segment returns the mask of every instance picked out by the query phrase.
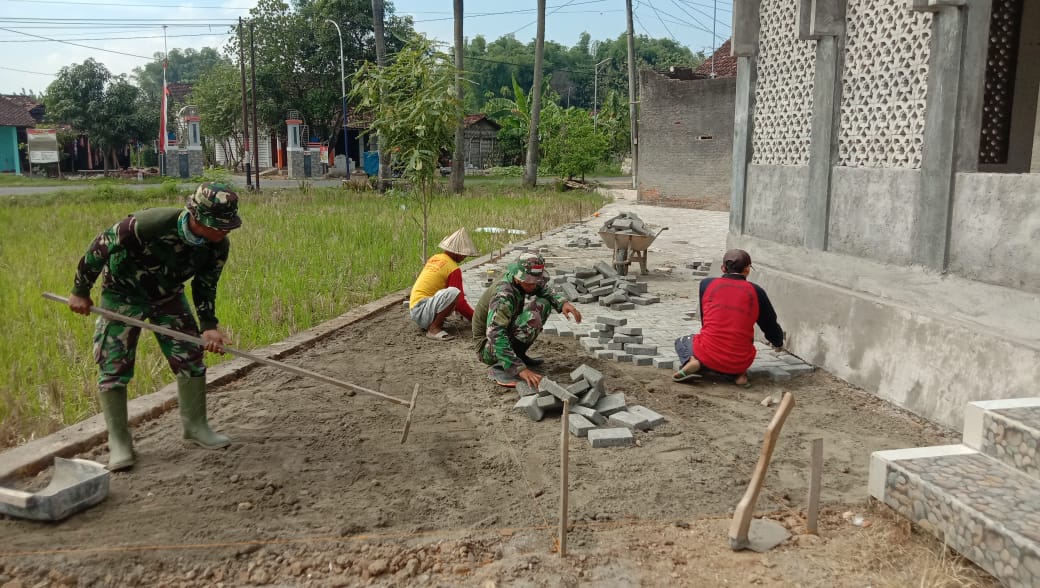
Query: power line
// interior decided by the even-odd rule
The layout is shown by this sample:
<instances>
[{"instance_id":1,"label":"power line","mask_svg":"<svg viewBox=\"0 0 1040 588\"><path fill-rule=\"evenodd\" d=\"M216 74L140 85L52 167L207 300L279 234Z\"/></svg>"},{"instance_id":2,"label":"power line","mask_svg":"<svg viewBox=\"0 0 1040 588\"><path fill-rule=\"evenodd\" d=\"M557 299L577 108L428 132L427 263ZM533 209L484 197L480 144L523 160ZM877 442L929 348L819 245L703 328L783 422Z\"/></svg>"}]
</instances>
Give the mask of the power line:
<instances>
[{"instance_id":1,"label":"power line","mask_svg":"<svg viewBox=\"0 0 1040 588\"><path fill-rule=\"evenodd\" d=\"M173 4L159 4L155 3L141 4L106 2L80 2L65 0L7 0L13 2L17 2L42 4L101 6L134 7L167 8L195 8L213 10L250 10L254 7L229 7L217 5L195 5Z\"/></svg>"},{"instance_id":2,"label":"power line","mask_svg":"<svg viewBox=\"0 0 1040 588\"><path fill-rule=\"evenodd\" d=\"M0 69L5 70L23 73L33 74L54 77L56 77L56 74L50 73L32 71L13 68L8 67L4 66L0 66Z\"/></svg>"},{"instance_id":3,"label":"power line","mask_svg":"<svg viewBox=\"0 0 1040 588\"><path fill-rule=\"evenodd\" d=\"M148 39L156 39L165 38L161 35L154 35L150 36L131 36L109 37L78 38L66 39L68 41L114 41L125 40ZM169 35L168 38L199 37L204 37L225 36L235 34L233 31L222 33L205 33L178 35ZM51 42L49 39L0 39L0 43L30 43Z\"/></svg>"},{"instance_id":4,"label":"power line","mask_svg":"<svg viewBox=\"0 0 1040 588\"><path fill-rule=\"evenodd\" d=\"M154 59L153 57L148 57L119 51L100 48L52 38L36 35L2 27L0 27L1 30L24 35L66 44L99 51L133 57L149 60L150 61Z\"/></svg>"},{"instance_id":5,"label":"power line","mask_svg":"<svg viewBox=\"0 0 1040 588\"><path fill-rule=\"evenodd\" d=\"M647 0L647 4L653 11L664 28L671 38L676 44L681 45L672 32L668 27L661 16L661 13L654 7L652 3Z\"/></svg>"},{"instance_id":6,"label":"power line","mask_svg":"<svg viewBox=\"0 0 1040 588\"><path fill-rule=\"evenodd\" d=\"M572 5L576 5L595 4L603 2L607 0L588 0L575 4L575 0L571 0L564 4L560 5L550 12L547 12L546 17L555 13L565 7ZM536 23L537 19L507 34L508 35L512 35Z\"/></svg>"},{"instance_id":7,"label":"power line","mask_svg":"<svg viewBox=\"0 0 1040 588\"><path fill-rule=\"evenodd\" d=\"M721 24L726 27L731 28L730 24L724 21L708 15L702 11L690 5L691 9L703 15L717 25ZM675 0L670 1L685 14L702 26L704 24L695 16L688 11Z\"/></svg>"}]
</instances>

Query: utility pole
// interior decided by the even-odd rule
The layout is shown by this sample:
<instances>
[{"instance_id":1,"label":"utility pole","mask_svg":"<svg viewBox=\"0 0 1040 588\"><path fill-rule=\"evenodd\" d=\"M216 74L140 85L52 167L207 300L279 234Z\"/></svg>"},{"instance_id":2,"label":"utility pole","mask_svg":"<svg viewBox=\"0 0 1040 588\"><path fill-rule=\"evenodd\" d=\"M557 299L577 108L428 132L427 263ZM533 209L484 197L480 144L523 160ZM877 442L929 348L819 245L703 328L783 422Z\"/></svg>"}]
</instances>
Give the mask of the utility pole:
<instances>
[{"instance_id":1,"label":"utility pole","mask_svg":"<svg viewBox=\"0 0 1040 588\"><path fill-rule=\"evenodd\" d=\"M455 87L456 97L462 105L464 100L463 72L464 62L463 47L464 43L463 34L463 0L454 0L454 36L455 58ZM464 187L465 161L464 128L465 112L463 111L456 130L451 175L451 191L456 194L462 194Z\"/></svg>"},{"instance_id":2,"label":"utility pole","mask_svg":"<svg viewBox=\"0 0 1040 588\"><path fill-rule=\"evenodd\" d=\"M255 180L254 186L256 191L260 192L259 143L257 113L255 65L256 59L256 52L254 38L254 26L251 20L249 24L251 53L251 95L252 107L253 129L253 157Z\"/></svg>"},{"instance_id":3,"label":"utility pole","mask_svg":"<svg viewBox=\"0 0 1040 588\"><path fill-rule=\"evenodd\" d=\"M713 5L712 39L711 71L710 76L712 80L716 78L715 64L716 42L717 3L717 0L714 0Z\"/></svg>"},{"instance_id":4,"label":"utility pole","mask_svg":"<svg viewBox=\"0 0 1040 588\"><path fill-rule=\"evenodd\" d=\"M628 73L630 126L632 158L632 189L638 189L638 143L637 104L636 85L638 81L636 74L635 57L632 0L626 0L627 24Z\"/></svg>"},{"instance_id":5,"label":"utility pole","mask_svg":"<svg viewBox=\"0 0 1040 588\"><path fill-rule=\"evenodd\" d=\"M537 27L533 86L531 92L531 114L523 185L527 187L534 187L537 183L538 159L538 130L540 119L544 55L545 17L546 0L537 0Z\"/></svg>"},{"instance_id":6,"label":"utility pole","mask_svg":"<svg viewBox=\"0 0 1040 588\"><path fill-rule=\"evenodd\" d=\"M373 14L373 25L375 40L376 63L381 70L385 65L384 15L384 0L372 0ZM379 154L379 191L385 191L388 187L388 181L390 177L390 158L388 146L384 145L382 137L377 135L377 146Z\"/></svg>"},{"instance_id":7,"label":"utility pole","mask_svg":"<svg viewBox=\"0 0 1040 588\"><path fill-rule=\"evenodd\" d=\"M249 118L247 102L244 51L245 38L243 34L242 17L239 17L238 32L240 69L242 100L242 135L244 152L244 168L246 179L246 184L247 190L252 191L252 180L250 163Z\"/></svg>"},{"instance_id":8,"label":"utility pole","mask_svg":"<svg viewBox=\"0 0 1040 588\"><path fill-rule=\"evenodd\" d=\"M601 65L611 60L611 58L607 58L595 64L594 81L594 103L593 107L594 115L594 130L596 130L598 122L598 70Z\"/></svg>"}]
</instances>

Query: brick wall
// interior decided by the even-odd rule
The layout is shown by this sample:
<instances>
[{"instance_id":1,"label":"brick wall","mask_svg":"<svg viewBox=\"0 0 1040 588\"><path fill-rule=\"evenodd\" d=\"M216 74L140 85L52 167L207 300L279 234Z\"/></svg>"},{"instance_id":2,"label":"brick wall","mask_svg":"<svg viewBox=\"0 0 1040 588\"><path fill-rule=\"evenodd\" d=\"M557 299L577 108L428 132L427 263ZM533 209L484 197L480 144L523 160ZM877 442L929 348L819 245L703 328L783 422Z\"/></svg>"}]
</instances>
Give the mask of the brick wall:
<instances>
[{"instance_id":1,"label":"brick wall","mask_svg":"<svg viewBox=\"0 0 1040 588\"><path fill-rule=\"evenodd\" d=\"M732 166L732 149L734 117L735 79L673 80L649 70L642 70L640 76L639 153L639 181L638 202L648 204L714 210L729 210Z\"/></svg>"}]
</instances>

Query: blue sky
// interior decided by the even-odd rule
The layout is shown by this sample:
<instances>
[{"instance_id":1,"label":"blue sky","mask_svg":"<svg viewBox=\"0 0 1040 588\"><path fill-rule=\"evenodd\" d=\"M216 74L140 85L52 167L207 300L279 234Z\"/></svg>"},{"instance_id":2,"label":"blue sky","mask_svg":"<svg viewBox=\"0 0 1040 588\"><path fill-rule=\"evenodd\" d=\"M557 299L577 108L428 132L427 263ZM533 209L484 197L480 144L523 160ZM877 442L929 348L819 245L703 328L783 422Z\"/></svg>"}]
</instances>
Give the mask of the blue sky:
<instances>
[{"instance_id":1,"label":"blue sky","mask_svg":"<svg viewBox=\"0 0 1040 588\"><path fill-rule=\"evenodd\" d=\"M22 89L43 91L61 67L92 58L102 63L115 74L129 73L157 51L163 51L163 27L152 23L156 19L180 19L166 30L168 48L222 47L227 37L224 26L240 16L245 16L257 0L1 0L0 5L0 51L6 56L0 62L0 93L20 93ZM712 46L712 14L716 14L716 47L730 36L732 0L703 0L633 0L636 33L672 39L693 49L708 51ZM585 30L595 39L614 38L625 31L625 0L547 0L546 38L571 47ZM535 0L507 3L502 0L466 0L465 36L472 37L481 34L491 40L510 32L525 43L535 36ZM453 34L452 0L393 0L397 13L413 15L416 29L436 39L450 42Z\"/></svg>"}]
</instances>

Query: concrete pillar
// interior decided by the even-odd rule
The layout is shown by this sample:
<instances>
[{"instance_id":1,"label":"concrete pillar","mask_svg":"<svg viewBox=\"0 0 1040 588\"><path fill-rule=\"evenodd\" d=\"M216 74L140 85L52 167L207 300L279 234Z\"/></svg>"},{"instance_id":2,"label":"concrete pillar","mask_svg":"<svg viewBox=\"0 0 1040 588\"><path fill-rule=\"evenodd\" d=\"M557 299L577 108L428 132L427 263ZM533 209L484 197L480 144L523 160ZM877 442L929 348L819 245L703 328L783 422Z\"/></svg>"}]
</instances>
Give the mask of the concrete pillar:
<instances>
[{"instance_id":1,"label":"concrete pillar","mask_svg":"<svg viewBox=\"0 0 1040 588\"><path fill-rule=\"evenodd\" d=\"M986 68L988 54L992 0L968 0L966 5L961 9L965 14L965 22L964 49L962 58L960 102L958 108L958 126L957 130L955 170L961 172L973 172L978 170Z\"/></svg>"},{"instance_id":2,"label":"concrete pillar","mask_svg":"<svg viewBox=\"0 0 1040 588\"><path fill-rule=\"evenodd\" d=\"M289 179L304 178L303 146L301 132L302 119L289 119L285 121L287 125L287 142L286 146L287 164L287 174Z\"/></svg>"},{"instance_id":3,"label":"concrete pillar","mask_svg":"<svg viewBox=\"0 0 1040 588\"><path fill-rule=\"evenodd\" d=\"M753 117L757 74L755 57L757 49L760 26L760 0L735 0L733 4L733 20L732 55L738 58L735 104L731 197L730 212L730 233L737 235L744 234L746 222L747 170L752 157Z\"/></svg>"},{"instance_id":4,"label":"concrete pillar","mask_svg":"<svg viewBox=\"0 0 1040 588\"><path fill-rule=\"evenodd\" d=\"M199 177L203 175L204 171L204 161L203 150L201 142L200 121L200 117L196 115L192 115L185 118L187 125L187 155L188 159L189 177Z\"/></svg>"},{"instance_id":5,"label":"concrete pillar","mask_svg":"<svg viewBox=\"0 0 1040 588\"><path fill-rule=\"evenodd\" d=\"M1031 163L1030 172L1035 174L1040 173L1040 96L1038 96L1037 105L1037 115L1034 128L1033 145L1032 159Z\"/></svg>"},{"instance_id":6,"label":"concrete pillar","mask_svg":"<svg viewBox=\"0 0 1040 588\"><path fill-rule=\"evenodd\" d=\"M914 207L914 220L912 224L911 247L913 262L937 271L946 271L954 185L956 141L964 35L965 13L956 3L964 0L913 0L913 9L934 12L930 53L927 96L928 100L925 121L919 195Z\"/></svg>"},{"instance_id":7,"label":"concrete pillar","mask_svg":"<svg viewBox=\"0 0 1040 588\"><path fill-rule=\"evenodd\" d=\"M1040 2L1023 2L1022 15L1013 101L1012 124L1009 140L1008 163L1009 171L1015 173L1023 173L1031 170L1036 159L1037 130L1035 124L1038 113L1037 103L1040 86Z\"/></svg>"},{"instance_id":8,"label":"concrete pillar","mask_svg":"<svg viewBox=\"0 0 1040 588\"><path fill-rule=\"evenodd\" d=\"M827 246L832 171L838 160L838 146L836 138L839 132L846 0L799 0L798 19L800 40L817 40L816 51L812 121L811 126L808 191L805 205L806 219L803 242L808 249L825 250Z\"/></svg>"}]
</instances>

